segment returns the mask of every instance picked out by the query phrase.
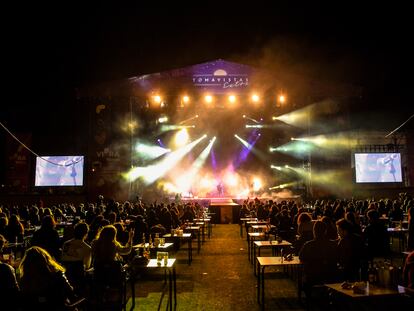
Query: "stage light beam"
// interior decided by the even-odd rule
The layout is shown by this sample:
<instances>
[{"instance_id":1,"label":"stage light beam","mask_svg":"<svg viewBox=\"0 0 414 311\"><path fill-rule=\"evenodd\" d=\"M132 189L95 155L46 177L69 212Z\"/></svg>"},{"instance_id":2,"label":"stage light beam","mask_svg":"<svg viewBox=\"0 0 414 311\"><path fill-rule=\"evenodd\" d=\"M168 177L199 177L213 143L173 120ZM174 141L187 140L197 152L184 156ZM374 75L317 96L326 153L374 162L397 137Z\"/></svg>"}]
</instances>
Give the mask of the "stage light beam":
<instances>
[{"instance_id":1,"label":"stage light beam","mask_svg":"<svg viewBox=\"0 0 414 311\"><path fill-rule=\"evenodd\" d=\"M136 152L137 152L139 157L147 160L148 159L155 159L166 153L171 151L170 149L159 147L161 146L151 145L147 145L142 143L138 143L135 148Z\"/></svg>"},{"instance_id":2,"label":"stage light beam","mask_svg":"<svg viewBox=\"0 0 414 311\"><path fill-rule=\"evenodd\" d=\"M128 172L122 175L127 181L133 181L141 177L143 181L147 186L151 184L166 174L170 170L187 154L199 143L206 138L206 134L198 139L172 152L166 157L162 160L155 164L149 166L143 167L137 167L132 169Z\"/></svg>"},{"instance_id":3,"label":"stage light beam","mask_svg":"<svg viewBox=\"0 0 414 311\"><path fill-rule=\"evenodd\" d=\"M189 140L189 136L188 131L184 128L182 129L176 133L174 142L176 146L180 147L186 144Z\"/></svg>"}]
</instances>

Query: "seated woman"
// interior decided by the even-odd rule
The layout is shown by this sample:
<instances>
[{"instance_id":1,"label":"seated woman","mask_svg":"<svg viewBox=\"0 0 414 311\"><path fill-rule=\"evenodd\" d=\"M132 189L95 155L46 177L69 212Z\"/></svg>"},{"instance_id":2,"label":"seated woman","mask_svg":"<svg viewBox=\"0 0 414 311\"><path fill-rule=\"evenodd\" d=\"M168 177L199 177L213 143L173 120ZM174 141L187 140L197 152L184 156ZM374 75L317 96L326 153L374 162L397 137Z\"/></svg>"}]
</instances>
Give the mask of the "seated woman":
<instances>
[{"instance_id":1,"label":"seated woman","mask_svg":"<svg viewBox=\"0 0 414 311\"><path fill-rule=\"evenodd\" d=\"M60 259L61 252L60 247L61 247L61 243L58 232L56 229L56 225L53 216L49 215L43 216L41 228L35 232L34 232L32 240L32 244L41 247L47 251L51 255L57 259Z\"/></svg>"},{"instance_id":2,"label":"seated woman","mask_svg":"<svg viewBox=\"0 0 414 311\"><path fill-rule=\"evenodd\" d=\"M19 291L19 287L17 282L14 268L8 264L0 261L0 297L2 305L7 306L11 306L16 303L16 300L18 296ZM7 242L3 235L0 235L0 255L3 259L2 253L3 255L3 247Z\"/></svg>"},{"instance_id":3,"label":"seated woman","mask_svg":"<svg viewBox=\"0 0 414 311\"><path fill-rule=\"evenodd\" d=\"M33 310L37 309L46 310L65 310L65 305L74 298L73 289L69 283L65 275L65 269L51 257L49 253L41 247L34 246L27 249L20 265L20 283L22 298L23 310Z\"/></svg>"},{"instance_id":4,"label":"seated woman","mask_svg":"<svg viewBox=\"0 0 414 311\"><path fill-rule=\"evenodd\" d=\"M305 242L312 240L313 236L313 222L309 213L301 212L297 219L298 229L297 231L298 235L297 239L294 244L295 252L296 253L298 254Z\"/></svg>"},{"instance_id":5,"label":"seated woman","mask_svg":"<svg viewBox=\"0 0 414 311\"><path fill-rule=\"evenodd\" d=\"M117 229L112 225L104 226L98 234L96 238L92 243L92 253L95 267L98 264L102 264L115 261L122 261L121 255L127 255L131 252L132 248L132 243L134 235L134 231L132 228L129 232L129 237L128 241L124 247L116 238L117 233Z\"/></svg>"},{"instance_id":6,"label":"seated woman","mask_svg":"<svg viewBox=\"0 0 414 311\"><path fill-rule=\"evenodd\" d=\"M18 242L23 242L24 231L24 227L20 220L19 216L15 215L17 214L12 214L8 222L8 224L6 228L6 236L7 240L11 243Z\"/></svg>"}]
</instances>

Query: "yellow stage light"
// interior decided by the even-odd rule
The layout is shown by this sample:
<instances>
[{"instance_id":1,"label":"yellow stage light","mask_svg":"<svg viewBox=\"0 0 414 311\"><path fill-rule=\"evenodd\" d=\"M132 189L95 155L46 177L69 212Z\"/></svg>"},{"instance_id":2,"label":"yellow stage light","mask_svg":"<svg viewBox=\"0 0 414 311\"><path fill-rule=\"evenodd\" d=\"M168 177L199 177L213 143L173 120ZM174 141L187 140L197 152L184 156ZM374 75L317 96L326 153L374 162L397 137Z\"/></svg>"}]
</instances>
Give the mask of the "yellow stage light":
<instances>
[{"instance_id":1,"label":"yellow stage light","mask_svg":"<svg viewBox=\"0 0 414 311\"><path fill-rule=\"evenodd\" d=\"M188 103L190 100L189 96L186 95L182 97L182 101L185 103Z\"/></svg>"},{"instance_id":2,"label":"yellow stage light","mask_svg":"<svg viewBox=\"0 0 414 311\"><path fill-rule=\"evenodd\" d=\"M279 99L278 97L280 103L282 104L285 103L286 99L285 95L279 95Z\"/></svg>"},{"instance_id":3,"label":"yellow stage light","mask_svg":"<svg viewBox=\"0 0 414 311\"><path fill-rule=\"evenodd\" d=\"M230 95L228 98L228 99L230 103L234 103L236 100L236 96L234 95Z\"/></svg>"},{"instance_id":4,"label":"yellow stage light","mask_svg":"<svg viewBox=\"0 0 414 311\"><path fill-rule=\"evenodd\" d=\"M205 102L208 103L212 103L213 99L214 98L210 95L206 95L204 98Z\"/></svg>"},{"instance_id":5,"label":"yellow stage light","mask_svg":"<svg viewBox=\"0 0 414 311\"><path fill-rule=\"evenodd\" d=\"M251 98L252 101L255 102L259 102L260 98L257 94L253 94Z\"/></svg>"},{"instance_id":6,"label":"yellow stage light","mask_svg":"<svg viewBox=\"0 0 414 311\"><path fill-rule=\"evenodd\" d=\"M154 98L153 99L155 103L161 103L162 99L160 95L156 95L152 97Z\"/></svg>"}]
</instances>

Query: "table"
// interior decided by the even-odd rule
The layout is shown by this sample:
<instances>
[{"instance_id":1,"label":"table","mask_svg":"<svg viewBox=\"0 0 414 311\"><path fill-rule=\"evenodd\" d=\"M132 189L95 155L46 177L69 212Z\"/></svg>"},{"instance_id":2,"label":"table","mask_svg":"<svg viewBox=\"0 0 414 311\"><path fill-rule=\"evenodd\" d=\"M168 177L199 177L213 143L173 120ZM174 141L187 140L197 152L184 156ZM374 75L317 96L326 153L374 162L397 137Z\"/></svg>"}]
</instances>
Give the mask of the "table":
<instances>
[{"instance_id":1,"label":"table","mask_svg":"<svg viewBox=\"0 0 414 311\"><path fill-rule=\"evenodd\" d=\"M201 233L202 237L202 243L206 242L205 241L205 222L201 221L195 221L191 224L194 226L200 226Z\"/></svg>"},{"instance_id":2,"label":"table","mask_svg":"<svg viewBox=\"0 0 414 311\"><path fill-rule=\"evenodd\" d=\"M161 245L155 246L154 244L151 248L150 246L150 250L159 250L166 251L174 245L175 244L171 242L167 242L163 244L165 245ZM149 248L149 243L141 243L139 244L133 245L133 248L136 249L145 249Z\"/></svg>"},{"instance_id":3,"label":"table","mask_svg":"<svg viewBox=\"0 0 414 311\"><path fill-rule=\"evenodd\" d=\"M211 237L212 229L211 218L197 218L192 221L197 222L202 222L207 223L207 229L208 236L209 240ZM203 238L204 240L204 235Z\"/></svg>"},{"instance_id":4,"label":"table","mask_svg":"<svg viewBox=\"0 0 414 311\"><path fill-rule=\"evenodd\" d=\"M190 231L192 233L196 233L197 237L198 246L197 251L198 255L200 253L201 245L201 240L200 233L201 227L199 226L189 226L184 228L185 231Z\"/></svg>"},{"instance_id":5,"label":"table","mask_svg":"<svg viewBox=\"0 0 414 311\"><path fill-rule=\"evenodd\" d=\"M260 258L260 252L261 248L271 248L272 250L272 256L276 256L281 254L280 253L275 251L283 249L285 247L289 247L293 244L287 241L283 240L282 241L278 243L277 241L254 241L253 244L253 259L254 263L256 263L255 259L256 257L256 247L258 250L258 255ZM254 264L254 274L256 277L256 267L257 269L256 264Z\"/></svg>"},{"instance_id":6,"label":"table","mask_svg":"<svg viewBox=\"0 0 414 311\"><path fill-rule=\"evenodd\" d=\"M162 237L167 238L171 238L179 241L179 243L182 239L183 241L187 240L188 242L188 265L191 265L192 259L192 234L190 233L183 233L183 235L176 235L176 234L172 236L171 234L166 234Z\"/></svg>"},{"instance_id":7,"label":"table","mask_svg":"<svg viewBox=\"0 0 414 311\"><path fill-rule=\"evenodd\" d=\"M174 296L174 310L177 304L176 291L176 271L175 267L176 259L168 259L168 260L167 264L164 264L164 260L161 261L161 264L157 263L157 259L150 259L149 263L147 264L147 268L152 269L164 269L164 271L168 271L169 276L168 281L169 279L168 285L169 283L169 310L173 310L173 307L172 300Z\"/></svg>"},{"instance_id":8,"label":"table","mask_svg":"<svg viewBox=\"0 0 414 311\"><path fill-rule=\"evenodd\" d=\"M399 302L403 294L404 296L407 292L407 288L400 286L393 288L380 287L370 284L367 290L363 293L354 293L353 289L344 289L341 287L342 283L336 283L332 284L324 284L332 293L337 294L337 298L345 298L345 301L341 300L338 302L342 306L346 305L346 308L358 310L363 306L368 307L374 305L381 308L381 311L385 309L389 302L389 307L393 307L397 301L397 298Z\"/></svg>"},{"instance_id":9,"label":"table","mask_svg":"<svg viewBox=\"0 0 414 311\"><path fill-rule=\"evenodd\" d=\"M387 228L388 233L393 234L398 234L399 242L399 250L401 253L404 249L406 245L405 244L406 239L405 238L405 234L408 233L409 228Z\"/></svg>"},{"instance_id":10,"label":"table","mask_svg":"<svg viewBox=\"0 0 414 311\"><path fill-rule=\"evenodd\" d=\"M257 222L257 218L249 217L245 217L247 218L240 218L240 235L242 239L243 237L243 226L246 227L246 233L247 231L246 222L251 221Z\"/></svg>"},{"instance_id":11,"label":"table","mask_svg":"<svg viewBox=\"0 0 414 311\"><path fill-rule=\"evenodd\" d=\"M247 234L248 252L248 258L249 262L252 262L253 254L253 241L254 241L260 238L264 240L265 234L264 232L250 232Z\"/></svg>"},{"instance_id":12,"label":"table","mask_svg":"<svg viewBox=\"0 0 414 311\"><path fill-rule=\"evenodd\" d=\"M262 310L264 310L265 302L265 268L268 267L295 267L299 269L297 269L298 275L297 277L298 281L298 297L300 297L301 285L302 269L303 265L300 261L298 256L294 256L291 261L287 261L281 257L257 257L256 259L258 264L259 272L257 280L257 300Z\"/></svg>"}]
</instances>

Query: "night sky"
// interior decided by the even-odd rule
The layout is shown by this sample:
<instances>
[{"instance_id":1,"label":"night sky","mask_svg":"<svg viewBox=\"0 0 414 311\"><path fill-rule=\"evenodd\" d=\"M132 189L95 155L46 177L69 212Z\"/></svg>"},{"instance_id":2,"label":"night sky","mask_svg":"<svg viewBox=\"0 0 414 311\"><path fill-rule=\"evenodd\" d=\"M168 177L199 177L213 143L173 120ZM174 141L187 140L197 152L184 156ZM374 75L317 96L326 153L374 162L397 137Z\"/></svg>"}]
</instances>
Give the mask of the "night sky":
<instances>
[{"instance_id":1,"label":"night sky","mask_svg":"<svg viewBox=\"0 0 414 311\"><path fill-rule=\"evenodd\" d=\"M44 135L46 140L59 125L63 131L71 131L76 123L76 115L71 111L75 88L95 83L187 66L220 58L256 66L265 55L271 55L279 68L307 76L311 79L319 78L364 87L363 112L399 111L394 119L387 118L386 130L394 128L403 122L413 111L408 93L411 74L410 70L412 30L408 8L389 4L383 6L354 4L348 1L342 6L294 1L285 1L272 6L255 1L250 4L232 1L226 4L207 2L194 6L188 3L181 6L166 5L160 2L151 7L138 4L125 6L92 5L66 3L62 6L55 6L35 4L17 7L9 7L3 10L2 27L3 101L1 111L1 121L15 131L31 131Z\"/></svg>"}]
</instances>

